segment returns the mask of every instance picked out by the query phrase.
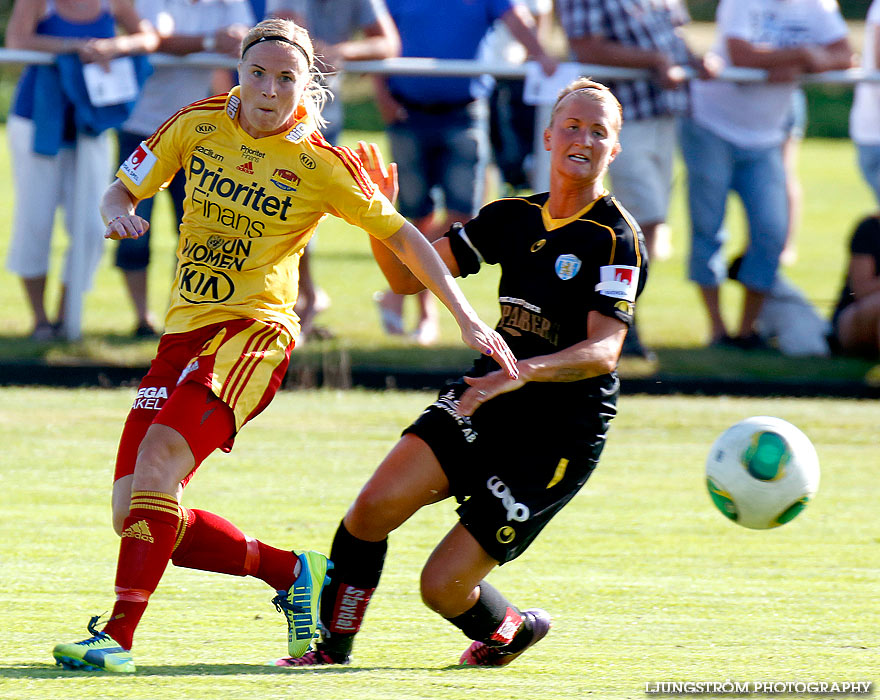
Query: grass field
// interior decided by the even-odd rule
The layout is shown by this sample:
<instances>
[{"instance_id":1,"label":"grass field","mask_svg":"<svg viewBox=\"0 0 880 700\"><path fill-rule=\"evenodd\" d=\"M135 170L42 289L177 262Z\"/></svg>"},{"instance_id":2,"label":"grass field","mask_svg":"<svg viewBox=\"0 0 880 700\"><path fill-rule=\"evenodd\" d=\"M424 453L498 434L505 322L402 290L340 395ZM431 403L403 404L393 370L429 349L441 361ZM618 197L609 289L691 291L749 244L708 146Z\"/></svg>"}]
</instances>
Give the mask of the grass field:
<instances>
[{"instance_id":1,"label":"grass field","mask_svg":"<svg viewBox=\"0 0 880 700\"><path fill-rule=\"evenodd\" d=\"M272 593L259 581L169 568L139 631L135 649L138 674L126 678L65 672L52 665L52 645L83 638L88 616L110 609L117 542L109 524L109 487L116 442L131 390L4 389L0 412L4 496L0 504L0 622L7 645L0 661L0 697L18 700L313 697L361 700L558 698L645 699L645 683L657 681L880 681L880 614L877 607L878 533L875 501L877 406L872 402L623 397L600 468L585 488L519 560L494 572L489 579L522 606L544 606L555 618L549 637L507 669L463 669L452 666L468 642L457 631L421 606L417 590L419 569L433 545L455 520L449 502L425 509L393 535L385 574L349 667L288 671L264 665L285 651L285 623L269 603ZM268 410L242 432L231 455L212 455L186 493L185 504L225 514L251 535L280 546L327 550L339 518L401 429L431 398L427 393L283 392ZM814 440L822 463L822 480L816 500L794 522L773 531L747 531L716 513L703 487L703 463L709 444L726 425L755 413L775 415L796 423Z\"/></svg>"},{"instance_id":2,"label":"grass field","mask_svg":"<svg viewBox=\"0 0 880 700\"><path fill-rule=\"evenodd\" d=\"M688 231L682 174L679 168L670 215L676 253L671 260L652 263L649 284L639 303L639 322L645 342L657 348L660 359L659 368L622 366L623 375L655 370L667 374L734 377L741 376L804 379L819 377L860 380L870 367L868 363L841 358L795 360L775 354L705 349L708 329L695 287L686 281L685 260L688 248ZM336 341L306 345L294 352L293 365L314 365L347 353L353 364L453 368L466 367L472 353L462 346L450 315L443 312L441 345L427 350L414 347L405 339L386 337L381 333L371 294L385 285L362 232L329 216L319 230L314 257L317 278L333 299L333 305L319 320L337 334ZM804 143L799 169L805 193L798 262L784 272L805 291L823 314L830 314L843 277L847 239L856 222L875 207L871 196L856 169L854 148L849 141L810 139ZM31 323L19 281L5 269L0 269L0 361L39 360L57 364L90 362L144 366L151 359L156 343L130 339L135 320L119 273L113 266L109 244L93 290L87 297L83 343L42 345L25 340ZM150 280L150 303L157 316L163 316L171 278L176 238L169 226L169 210L163 194L158 207ZM497 270L491 269L460 283L482 317L492 324L497 317ZM0 166L0 258L6 259L12 215L10 170ZM66 238L59 228L53 249L49 308L54 310ZM744 230L739 202L731 201L729 220L731 235L728 251L732 257L743 246ZM738 315L741 290L732 282L723 289L725 310L731 323ZM344 139L350 144L359 138L383 141L384 134L347 132ZM0 137L0 164L7 162L6 139ZM407 304L407 313L414 313L414 305Z\"/></svg>"}]
</instances>

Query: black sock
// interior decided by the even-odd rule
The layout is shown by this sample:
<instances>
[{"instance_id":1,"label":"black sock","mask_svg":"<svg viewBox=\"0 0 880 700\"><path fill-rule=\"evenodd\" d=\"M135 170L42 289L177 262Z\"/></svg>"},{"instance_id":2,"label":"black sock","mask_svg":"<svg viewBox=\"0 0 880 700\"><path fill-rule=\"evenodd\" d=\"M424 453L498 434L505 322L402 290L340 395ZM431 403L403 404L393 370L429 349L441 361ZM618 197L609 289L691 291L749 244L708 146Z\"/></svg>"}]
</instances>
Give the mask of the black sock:
<instances>
[{"instance_id":1,"label":"black sock","mask_svg":"<svg viewBox=\"0 0 880 700\"><path fill-rule=\"evenodd\" d=\"M380 580L387 548L387 539L377 542L364 541L352 535L341 521L334 538L330 556L335 568L329 571L330 579L322 594L321 617L325 632L320 648L334 657L346 657L350 654L355 634L360 629L367 606Z\"/></svg>"},{"instance_id":2,"label":"black sock","mask_svg":"<svg viewBox=\"0 0 880 700\"><path fill-rule=\"evenodd\" d=\"M480 597L474 606L463 614L448 620L470 638L495 647L505 646L505 651L516 652L531 640L531 626L527 618L517 607L513 605L496 589L483 580L479 585Z\"/></svg>"}]
</instances>

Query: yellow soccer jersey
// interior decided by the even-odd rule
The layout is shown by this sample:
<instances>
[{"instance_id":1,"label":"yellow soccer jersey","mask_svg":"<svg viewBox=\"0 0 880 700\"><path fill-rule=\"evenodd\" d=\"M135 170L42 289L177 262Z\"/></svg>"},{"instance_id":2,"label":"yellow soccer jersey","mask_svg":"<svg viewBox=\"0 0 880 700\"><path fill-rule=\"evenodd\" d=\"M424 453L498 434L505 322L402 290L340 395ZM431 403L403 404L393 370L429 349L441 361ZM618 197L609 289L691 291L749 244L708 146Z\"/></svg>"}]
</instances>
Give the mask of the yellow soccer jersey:
<instances>
[{"instance_id":1,"label":"yellow soccer jersey","mask_svg":"<svg viewBox=\"0 0 880 700\"><path fill-rule=\"evenodd\" d=\"M120 180L139 200L150 197L168 184L180 167L186 174L186 197L177 253L178 267L164 330L171 333L182 332L217 322L244 317L279 323L295 336L299 334L299 321L294 311L298 288L298 263L303 250L321 219L329 212L361 228L376 238L387 238L402 227L405 220L371 182L356 156L348 149L329 146L303 111L291 130L256 140L240 128L238 87L228 94L212 97L181 109L136 149L116 173Z\"/></svg>"}]
</instances>

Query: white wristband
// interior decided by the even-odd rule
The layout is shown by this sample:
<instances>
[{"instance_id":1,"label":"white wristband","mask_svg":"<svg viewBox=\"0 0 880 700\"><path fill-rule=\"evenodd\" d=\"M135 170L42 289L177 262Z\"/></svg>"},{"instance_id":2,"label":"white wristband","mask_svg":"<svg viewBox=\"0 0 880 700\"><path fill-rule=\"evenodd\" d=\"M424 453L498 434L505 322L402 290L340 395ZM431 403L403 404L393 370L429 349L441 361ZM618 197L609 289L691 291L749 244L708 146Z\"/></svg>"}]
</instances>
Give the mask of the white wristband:
<instances>
[{"instance_id":1,"label":"white wristband","mask_svg":"<svg viewBox=\"0 0 880 700\"><path fill-rule=\"evenodd\" d=\"M209 34L202 37L202 50L206 52L213 52L216 47L216 38L214 34Z\"/></svg>"}]
</instances>

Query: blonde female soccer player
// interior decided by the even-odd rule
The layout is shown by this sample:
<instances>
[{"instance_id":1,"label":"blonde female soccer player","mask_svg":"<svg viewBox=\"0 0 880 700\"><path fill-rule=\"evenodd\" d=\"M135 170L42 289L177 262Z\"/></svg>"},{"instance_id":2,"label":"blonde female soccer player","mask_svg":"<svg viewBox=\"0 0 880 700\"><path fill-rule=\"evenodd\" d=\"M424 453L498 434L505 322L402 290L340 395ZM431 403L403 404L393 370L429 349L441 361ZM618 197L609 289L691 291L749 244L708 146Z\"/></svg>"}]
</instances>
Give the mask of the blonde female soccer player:
<instances>
[{"instance_id":1,"label":"blonde female soccer player","mask_svg":"<svg viewBox=\"0 0 880 700\"><path fill-rule=\"evenodd\" d=\"M615 369L647 270L644 238L635 222L602 185L608 166L620 150L621 104L604 85L580 78L561 93L544 134L544 146L550 153L550 193L502 199L485 206L474 220L455 226L433 245L454 275L476 274L484 264L500 264L499 300L501 315L497 328L518 358L518 378L496 370L481 357L467 374L441 391L437 400L412 423L360 493L337 529L330 556L335 565L320 608L324 637L316 649L299 658L279 659L277 666L348 664L354 639L381 575L389 534L423 506L452 497L459 501L459 520L431 553L420 577L423 602L474 641L459 658L462 664L497 666L507 664L548 633L551 617L539 608L522 611L484 579L494 568L521 555L552 517L580 490L597 464L616 405L619 383ZM393 289L413 294L422 284L376 245L372 246ZM395 169L383 176L380 165L374 177L392 192ZM379 163L376 147L364 157Z\"/></svg>"},{"instance_id":2,"label":"blonde female soccer player","mask_svg":"<svg viewBox=\"0 0 880 700\"><path fill-rule=\"evenodd\" d=\"M186 200L178 247L178 267L164 334L148 374L142 380L120 440L113 492L114 525L121 537L113 612L102 632L89 623L90 639L54 647L54 656L63 666L134 672L131 650L134 631L170 559L179 566L258 577L280 592L275 602L288 618L290 654L304 654L315 631L318 602L328 560L314 551L298 554L273 548L248 537L223 518L180 505L181 489L213 449L229 450L240 428L267 406L281 383L299 327L295 311L298 259L320 220L329 212L361 227L407 265L455 315L466 344L498 360L513 377L516 362L499 334L480 321L435 251L374 186L352 151L330 147L317 130L321 100L312 44L306 31L292 22L276 19L261 22L243 38L238 89L182 108L131 154L102 200L107 238L137 237L145 232L148 223L134 213L138 200L154 195L182 168L186 175Z\"/></svg>"}]
</instances>

